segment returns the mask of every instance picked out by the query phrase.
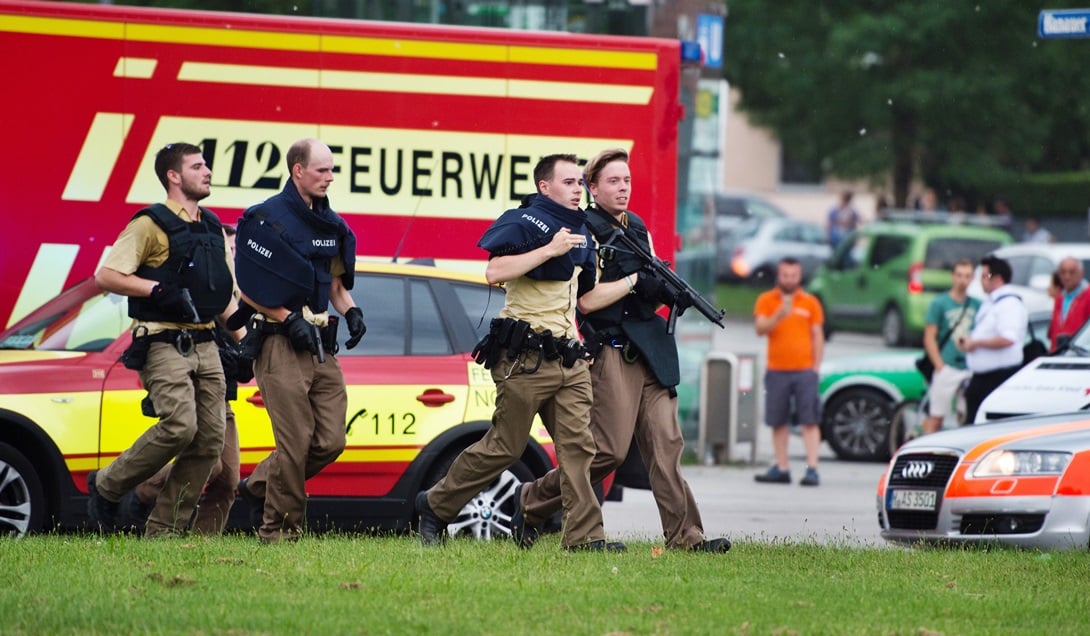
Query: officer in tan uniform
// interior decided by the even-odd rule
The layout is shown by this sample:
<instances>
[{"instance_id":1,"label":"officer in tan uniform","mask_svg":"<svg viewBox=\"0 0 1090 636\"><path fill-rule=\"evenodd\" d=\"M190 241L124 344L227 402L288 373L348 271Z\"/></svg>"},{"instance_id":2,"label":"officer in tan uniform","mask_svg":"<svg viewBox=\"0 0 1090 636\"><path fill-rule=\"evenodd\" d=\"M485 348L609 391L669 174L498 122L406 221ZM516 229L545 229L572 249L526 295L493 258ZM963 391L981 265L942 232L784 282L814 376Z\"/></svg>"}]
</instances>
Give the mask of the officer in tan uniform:
<instances>
[{"instance_id":1,"label":"officer in tan uniform","mask_svg":"<svg viewBox=\"0 0 1090 636\"><path fill-rule=\"evenodd\" d=\"M230 253L221 224L214 214L197 204L210 193L210 172L199 147L182 142L166 146L156 154L155 172L167 193L167 201L139 211L119 236L96 276L100 288L129 297L129 315L136 319L133 343L122 358L126 366L138 371L159 419L109 465L88 475L88 517L103 530L115 530L119 520L119 502L125 494L174 459L173 468L156 500L145 529L146 536L165 536L183 531L223 446L225 423L225 381L217 345L213 340L214 318L224 321L235 309Z\"/></svg>"},{"instance_id":2,"label":"officer in tan uniform","mask_svg":"<svg viewBox=\"0 0 1090 636\"><path fill-rule=\"evenodd\" d=\"M350 294L355 278L355 235L344 220L331 209L327 191L334 178L334 156L328 146L313 138L295 141L286 155L290 175L281 193L247 210L238 224L237 281L245 304L258 312L249 322L251 332L264 338L257 348L253 370L272 424L276 448L238 487L239 496L253 508L263 511L258 536L265 543L297 540L303 532L306 503L305 482L339 457L346 443L347 396L344 376L336 356L338 320L327 312L330 304L343 315L349 331L348 348L356 346L366 331L363 315Z\"/></svg>"},{"instance_id":3,"label":"officer in tan uniform","mask_svg":"<svg viewBox=\"0 0 1090 636\"><path fill-rule=\"evenodd\" d=\"M539 413L554 439L559 466L559 482L563 512L563 548L570 550L624 550L623 543L605 543L600 506L591 486L588 470L596 449L588 425L592 398L589 368L574 328L574 312L579 289L593 287L594 267L585 226L585 213L578 208L582 198L581 171L574 155L547 155L533 169L538 191L520 208L505 212L485 233L478 245L491 253L485 276L491 284L503 283L507 288L505 305L475 352L478 360L490 369L497 388L492 425L481 440L467 448L454 460L446 476L415 499L421 538L425 546L442 542L448 522L453 521L466 503L522 456L535 415Z\"/></svg>"},{"instance_id":4,"label":"officer in tan uniform","mask_svg":"<svg viewBox=\"0 0 1090 636\"><path fill-rule=\"evenodd\" d=\"M667 548L725 553L731 547L727 538L705 539L700 513L679 465L685 443L678 424L676 386L680 380L677 347L664 319L654 313L661 304L677 305L677 299L669 296L663 285L643 270L644 263L630 251L619 248L612 252L601 248L598 254L610 254L611 259L599 258L598 284L579 297L578 307L587 342L595 356L591 369L594 401L591 413L591 427L598 451L590 467L591 481L597 483L623 464L634 437L650 478L651 487L660 515ZM590 160L585 167L585 179L596 205L587 211L587 223L598 246L609 245L614 231L624 231L647 252L653 254L650 234L641 218L627 209L632 185L626 150L610 148ZM532 483L521 485L516 492L516 510L513 520L513 538L524 548L532 547L542 523L561 507L560 475L555 469Z\"/></svg>"}]
</instances>

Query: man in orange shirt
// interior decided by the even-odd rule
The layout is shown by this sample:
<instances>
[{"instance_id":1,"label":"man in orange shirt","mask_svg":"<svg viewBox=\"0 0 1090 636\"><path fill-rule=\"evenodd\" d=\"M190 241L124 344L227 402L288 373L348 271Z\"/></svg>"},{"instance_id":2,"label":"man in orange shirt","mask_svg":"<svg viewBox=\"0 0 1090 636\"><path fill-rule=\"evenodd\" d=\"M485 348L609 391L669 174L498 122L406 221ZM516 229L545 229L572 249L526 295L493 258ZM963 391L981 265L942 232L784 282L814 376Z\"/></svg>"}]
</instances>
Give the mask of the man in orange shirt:
<instances>
[{"instance_id":1,"label":"man in orange shirt","mask_svg":"<svg viewBox=\"0 0 1090 636\"><path fill-rule=\"evenodd\" d=\"M789 436L790 402L793 397L801 428L806 455L807 471L799 484L806 486L816 486L820 483L817 468L820 442L818 381L820 365L824 349L823 310L817 298L801 289L802 270L798 260L788 256L778 263L776 287L758 297L754 310L756 331L759 336L768 336L765 411L767 424L773 427L772 433L776 464L766 472L755 476L756 481L764 483L791 483L787 451Z\"/></svg>"}]
</instances>

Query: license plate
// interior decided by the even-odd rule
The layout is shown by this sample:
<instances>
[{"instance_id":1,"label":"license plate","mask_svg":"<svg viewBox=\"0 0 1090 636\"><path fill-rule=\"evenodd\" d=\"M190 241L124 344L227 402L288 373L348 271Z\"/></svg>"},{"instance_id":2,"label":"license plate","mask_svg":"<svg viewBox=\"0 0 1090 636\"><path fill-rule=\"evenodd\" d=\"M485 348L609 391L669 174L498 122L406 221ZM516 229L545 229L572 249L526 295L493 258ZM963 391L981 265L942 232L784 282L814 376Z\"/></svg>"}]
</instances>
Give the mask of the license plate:
<instances>
[{"instance_id":1,"label":"license plate","mask_svg":"<svg viewBox=\"0 0 1090 636\"><path fill-rule=\"evenodd\" d=\"M935 510L937 501L937 492L932 490L894 490L890 492L888 507L889 509L908 510Z\"/></svg>"}]
</instances>

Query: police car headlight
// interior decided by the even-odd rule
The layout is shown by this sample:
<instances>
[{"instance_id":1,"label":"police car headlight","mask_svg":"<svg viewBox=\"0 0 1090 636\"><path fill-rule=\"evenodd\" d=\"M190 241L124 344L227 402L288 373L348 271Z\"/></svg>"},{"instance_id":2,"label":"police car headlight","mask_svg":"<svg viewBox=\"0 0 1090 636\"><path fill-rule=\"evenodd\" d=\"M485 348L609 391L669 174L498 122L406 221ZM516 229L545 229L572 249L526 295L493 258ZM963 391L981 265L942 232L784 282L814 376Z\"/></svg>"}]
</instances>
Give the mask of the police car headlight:
<instances>
[{"instance_id":1,"label":"police car headlight","mask_svg":"<svg viewBox=\"0 0 1090 636\"><path fill-rule=\"evenodd\" d=\"M1046 451L1024 451L994 450L986 455L972 470L972 477L1032 476L1037 475L1060 474L1064 471L1072 456L1071 453Z\"/></svg>"}]
</instances>

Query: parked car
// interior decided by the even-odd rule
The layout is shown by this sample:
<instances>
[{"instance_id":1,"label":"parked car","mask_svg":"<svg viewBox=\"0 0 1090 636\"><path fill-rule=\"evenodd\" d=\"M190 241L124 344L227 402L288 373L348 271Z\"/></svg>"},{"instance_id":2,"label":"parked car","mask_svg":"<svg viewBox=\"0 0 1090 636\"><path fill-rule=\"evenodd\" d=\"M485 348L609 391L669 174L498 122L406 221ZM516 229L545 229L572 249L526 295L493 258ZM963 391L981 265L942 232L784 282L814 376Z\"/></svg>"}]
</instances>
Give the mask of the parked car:
<instances>
[{"instance_id":1,"label":"parked car","mask_svg":"<svg viewBox=\"0 0 1090 636\"><path fill-rule=\"evenodd\" d=\"M741 223L750 219L787 218L787 213L774 204L756 194L745 192L723 191L706 195L706 204L710 204L714 209L715 226L718 237L726 237Z\"/></svg>"},{"instance_id":2,"label":"parked car","mask_svg":"<svg viewBox=\"0 0 1090 636\"><path fill-rule=\"evenodd\" d=\"M931 543L945 544L976 543L1043 549L1090 548L1090 418L1083 412L1015 419L939 432L912 440L899 449L878 485L876 501L881 534L888 541L906 544Z\"/></svg>"},{"instance_id":3,"label":"parked car","mask_svg":"<svg viewBox=\"0 0 1090 636\"><path fill-rule=\"evenodd\" d=\"M1072 339L1065 350L1056 355L1040 357L1026 365L986 397L978 411L977 422L981 422L1032 414L1090 410L1090 330L1085 325Z\"/></svg>"},{"instance_id":4,"label":"parked car","mask_svg":"<svg viewBox=\"0 0 1090 636\"><path fill-rule=\"evenodd\" d=\"M1053 302L1047 292L1052 274L1058 267L1061 260L1068 257L1074 257L1080 261L1087 276L1090 276L1090 243L1054 243L1050 244L1032 243L1018 243L996 249L993 254L1008 261L1012 268L1012 291L1022 297L1028 308L1052 310ZM976 296L983 296L983 290L980 283L978 266L977 274L970 286L970 293Z\"/></svg>"},{"instance_id":5,"label":"parked car","mask_svg":"<svg viewBox=\"0 0 1090 636\"><path fill-rule=\"evenodd\" d=\"M807 288L821 300L825 313L827 331L846 330L879 331L888 347L921 343L927 309L935 295L949 289L951 271L957 259L966 258L977 261L986 254L1012 241L1010 235L996 228L942 223L883 221L867 225L846 237Z\"/></svg>"},{"instance_id":6,"label":"parked car","mask_svg":"<svg viewBox=\"0 0 1090 636\"><path fill-rule=\"evenodd\" d=\"M777 263L784 257L790 256L800 260L804 281L810 280L819 267L828 259L832 251L826 240L823 229L816 224L780 217L752 218L739 224L729 236L719 241L718 266L718 276L721 280L746 282L757 285L770 285L774 283Z\"/></svg>"},{"instance_id":7,"label":"parked car","mask_svg":"<svg viewBox=\"0 0 1090 636\"><path fill-rule=\"evenodd\" d=\"M822 403L822 436L839 459L885 461L910 436L922 421L928 386L915 366L915 361L923 352L918 349L903 350L844 357L824 361L821 368L819 389ZM1038 311L1030 315L1036 338L1044 343L1050 314ZM956 418L950 417L946 426L957 426ZM1086 359L1086 369L1090 371L1090 359ZM1074 410L1067 405L1059 408ZM1037 365L1035 360L1027 368Z\"/></svg>"},{"instance_id":8,"label":"parked car","mask_svg":"<svg viewBox=\"0 0 1090 636\"><path fill-rule=\"evenodd\" d=\"M503 303L503 289L486 285L480 277L413 265L359 264L352 295L367 317L368 334L355 350L343 347L348 334L341 333L339 358L348 386L347 447L339 459L307 483L309 526L398 531L410 527L415 494L437 482L457 454L489 429L496 391L488 371L474 363L469 353ZM153 421L141 415L140 402L145 394L137 375L117 361L130 340L126 298L98 290L90 278L72 287L0 334L0 534L20 535L46 528L80 526L86 521L86 475L115 459ZM509 535L515 486L555 467L555 451L546 431L538 422L523 457L469 503L450 529L480 537ZM244 476L276 446L260 392L253 382L240 386L234 408L237 416Z\"/></svg>"}]
</instances>

